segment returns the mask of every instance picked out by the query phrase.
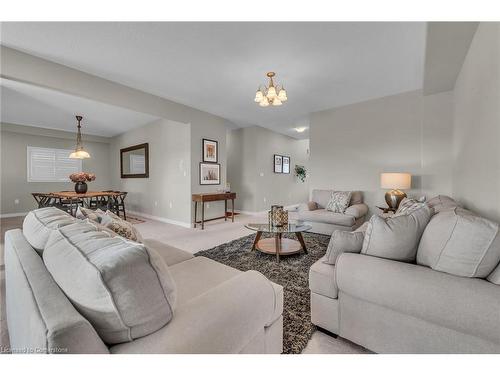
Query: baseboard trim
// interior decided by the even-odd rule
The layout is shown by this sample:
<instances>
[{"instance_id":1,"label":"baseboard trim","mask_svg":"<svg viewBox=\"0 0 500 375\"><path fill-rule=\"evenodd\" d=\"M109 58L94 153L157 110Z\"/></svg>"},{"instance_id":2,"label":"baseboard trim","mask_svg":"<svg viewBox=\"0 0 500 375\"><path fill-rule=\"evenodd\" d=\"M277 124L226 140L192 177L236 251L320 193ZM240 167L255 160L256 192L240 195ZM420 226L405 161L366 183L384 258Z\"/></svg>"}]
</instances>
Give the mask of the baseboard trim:
<instances>
[{"instance_id":1,"label":"baseboard trim","mask_svg":"<svg viewBox=\"0 0 500 375\"><path fill-rule=\"evenodd\" d=\"M27 212L18 212L18 213L0 214L0 218L9 218L14 217L25 216L29 213Z\"/></svg>"},{"instance_id":2,"label":"baseboard trim","mask_svg":"<svg viewBox=\"0 0 500 375\"><path fill-rule=\"evenodd\" d=\"M127 210L127 214L135 215L143 217L147 219L149 219L169 224L171 224L187 228L192 228L192 224L180 221L170 219L158 216L156 216L136 211Z\"/></svg>"}]
</instances>

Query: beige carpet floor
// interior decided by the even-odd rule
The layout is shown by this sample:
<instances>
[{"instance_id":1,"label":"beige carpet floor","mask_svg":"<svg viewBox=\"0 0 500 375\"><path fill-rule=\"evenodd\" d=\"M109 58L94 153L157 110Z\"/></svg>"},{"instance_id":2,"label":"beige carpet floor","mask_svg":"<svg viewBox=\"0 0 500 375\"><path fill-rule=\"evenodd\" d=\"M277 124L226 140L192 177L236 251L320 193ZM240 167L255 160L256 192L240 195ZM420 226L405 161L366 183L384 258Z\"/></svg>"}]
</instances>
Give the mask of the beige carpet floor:
<instances>
[{"instance_id":1,"label":"beige carpet floor","mask_svg":"<svg viewBox=\"0 0 500 375\"><path fill-rule=\"evenodd\" d=\"M177 226L147 219L142 223L134 224L139 230L144 238L153 238L194 254L199 251L208 249L238 238L254 233L243 226L247 223L261 223L266 221L266 215L250 215L242 214L235 216L235 223L223 219L206 222L204 230ZM316 331L302 354L363 354L369 351L353 343L341 338L334 338L321 332ZM0 328L0 349L8 346L8 335L5 317L5 285L3 248L4 234L7 230L21 227L23 218L19 217L0 219L0 230L1 234L0 243ZM290 219L295 219L295 213L290 212Z\"/></svg>"}]
</instances>

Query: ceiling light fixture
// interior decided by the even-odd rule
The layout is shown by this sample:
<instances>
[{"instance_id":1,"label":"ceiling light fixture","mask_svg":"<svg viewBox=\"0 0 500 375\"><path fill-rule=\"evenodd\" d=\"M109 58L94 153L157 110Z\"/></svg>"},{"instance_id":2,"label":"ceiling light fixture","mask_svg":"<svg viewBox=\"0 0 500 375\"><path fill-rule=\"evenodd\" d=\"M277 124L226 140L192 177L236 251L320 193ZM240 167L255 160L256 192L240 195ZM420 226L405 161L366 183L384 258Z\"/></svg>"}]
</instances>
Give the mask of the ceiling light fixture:
<instances>
[{"instance_id":1,"label":"ceiling light fixture","mask_svg":"<svg viewBox=\"0 0 500 375\"><path fill-rule=\"evenodd\" d=\"M279 106L283 104L283 102L287 101L287 95L286 91L283 86L279 87L280 86L274 84L273 78L276 74L273 72L268 72L267 77L269 78L269 82L268 86L264 86L264 89L259 88L256 93L254 101L258 103L262 107L267 107L270 105L275 106Z\"/></svg>"},{"instance_id":2,"label":"ceiling light fixture","mask_svg":"<svg viewBox=\"0 0 500 375\"><path fill-rule=\"evenodd\" d=\"M81 125L80 123L83 118L82 116L77 115L76 118L78 123L77 128L77 137L75 151L70 154L69 158L76 159L83 159L90 158L90 154L86 151L84 150L82 142L81 131Z\"/></svg>"},{"instance_id":3,"label":"ceiling light fixture","mask_svg":"<svg viewBox=\"0 0 500 375\"><path fill-rule=\"evenodd\" d=\"M308 127L297 127L296 126L295 131L299 133L303 133L307 128Z\"/></svg>"}]
</instances>

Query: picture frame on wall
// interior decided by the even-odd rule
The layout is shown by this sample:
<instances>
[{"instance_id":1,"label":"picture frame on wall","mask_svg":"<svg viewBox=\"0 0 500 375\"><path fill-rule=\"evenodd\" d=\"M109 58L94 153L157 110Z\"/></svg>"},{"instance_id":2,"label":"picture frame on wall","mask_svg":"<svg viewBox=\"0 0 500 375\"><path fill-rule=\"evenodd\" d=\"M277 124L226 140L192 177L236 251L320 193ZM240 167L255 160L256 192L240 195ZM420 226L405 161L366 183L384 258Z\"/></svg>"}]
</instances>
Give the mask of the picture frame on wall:
<instances>
[{"instance_id":1,"label":"picture frame on wall","mask_svg":"<svg viewBox=\"0 0 500 375\"><path fill-rule=\"evenodd\" d=\"M291 173L290 172L290 157L286 156L282 156L282 173L287 174Z\"/></svg>"},{"instance_id":2,"label":"picture frame on wall","mask_svg":"<svg viewBox=\"0 0 500 375\"><path fill-rule=\"evenodd\" d=\"M200 176L200 185L221 185L220 168L220 164L214 163L208 163L200 162L200 171L199 169Z\"/></svg>"},{"instance_id":3,"label":"picture frame on wall","mask_svg":"<svg viewBox=\"0 0 500 375\"><path fill-rule=\"evenodd\" d=\"M276 155L275 153L274 158L274 173L283 173L283 157L280 155Z\"/></svg>"},{"instance_id":4,"label":"picture frame on wall","mask_svg":"<svg viewBox=\"0 0 500 375\"><path fill-rule=\"evenodd\" d=\"M218 161L218 141L213 140L204 138L203 140L202 138L202 161L206 163L217 163Z\"/></svg>"}]
</instances>

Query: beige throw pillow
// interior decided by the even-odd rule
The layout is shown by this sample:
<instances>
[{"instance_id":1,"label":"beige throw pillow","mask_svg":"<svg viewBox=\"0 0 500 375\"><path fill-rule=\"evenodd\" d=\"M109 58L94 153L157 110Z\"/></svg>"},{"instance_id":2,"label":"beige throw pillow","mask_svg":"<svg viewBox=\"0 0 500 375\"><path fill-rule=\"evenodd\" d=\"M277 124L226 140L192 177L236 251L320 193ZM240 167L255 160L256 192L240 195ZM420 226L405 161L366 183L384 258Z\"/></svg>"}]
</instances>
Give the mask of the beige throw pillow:
<instances>
[{"instance_id":1,"label":"beige throw pillow","mask_svg":"<svg viewBox=\"0 0 500 375\"><path fill-rule=\"evenodd\" d=\"M414 262L421 236L431 217L432 211L425 203L424 206L408 214L395 215L391 217L385 218L375 215L370 220L365 235L361 253L378 257L407 262Z\"/></svg>"},{"instance_id":2,"label":"beige throw pillow","mask_svg":"<svg viewBox=\"0 0 500 375\"><path fill-rule=\"evenodd\" d=\"M105 215L112 220L104 226L121 236L132 241L142 243L143 241L142 237L139 231L130 223L124 220L115 214L108 210Z\"/></svg>"},{"instance_id":3,"label":"beige throw pillow","mask_svg":"<svg viewBox=\"0 0 500 375\"><path fill-rule=\"evenodd\" d=\"M351 199L352 191L334 191L331 195L330 199L326 207L326 210L331 211L335 213L344 213L349 205Z\"/></svg>"},{"instance_id":4,"label":"beige throw pillow","mask_svg":"<svg viewBox=\"0 0 500 375\"><path fill-rule=\"evenodd\" d=\"M356 230L351 232L339 230L334 231L331 237L327 250L323 263L334 265L339 257L342 253L360 253L363 244L364 236L364 231L361 227Z\"/></svg>"}]
</instances>

